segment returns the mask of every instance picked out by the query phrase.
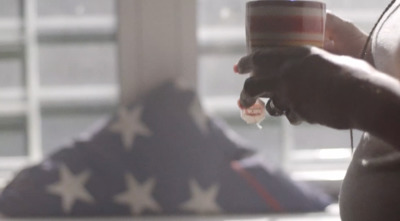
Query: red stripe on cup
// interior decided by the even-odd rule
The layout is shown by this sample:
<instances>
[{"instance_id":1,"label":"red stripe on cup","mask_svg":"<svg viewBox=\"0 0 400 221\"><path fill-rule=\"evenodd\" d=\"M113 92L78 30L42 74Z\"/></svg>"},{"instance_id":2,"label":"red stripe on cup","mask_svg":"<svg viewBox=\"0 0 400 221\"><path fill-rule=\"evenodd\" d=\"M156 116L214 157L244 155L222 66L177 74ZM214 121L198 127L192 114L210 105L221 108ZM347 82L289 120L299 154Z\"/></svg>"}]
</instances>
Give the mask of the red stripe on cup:
<instances>
[{"instance_id":1,"label":"red stripe on cup","mask_svg":"<svg viewBox=\"0 0 400 221\"><path fill-rule=\"evenodd\" d=\"M263 33L261 32L274 33L297 32L304 33L324 33L324 18L319 16L254 16L249 18L249 23L248 27L250 32L255 33Z\"/></svg>"},{"instance_id":2,"label":"red stripe on cup","mask_svg":"<svg viewBox=\"0 0 400 221\"><path fill-rule=\"evenodd\" d=\"M288 1L274 0L262 1L252 1L247 3L246 22L246 37L249 50L252 50L266 47L287 46L291 46L310 45L319 47L323 47L324 42L325 22L326 17L325 4L317 1Z\"/></svg>"},{"instance_id":3,"label":"red stripe on cup","mask_svg":"<svg viewBox=\"0 0 400 221\"><path fill-rule=\"evenodd\" d=\"M263 40L259 41L251 40L253 41L249 42L249 47L252 49L259 49L269 47L291 46L304 46L304 45L320 47L321 49L324 45L324 41L323 40L319 41L315 40L316 41L304 40L287 40L283 41L271 40Z\"/></svg>"}]
</instances>

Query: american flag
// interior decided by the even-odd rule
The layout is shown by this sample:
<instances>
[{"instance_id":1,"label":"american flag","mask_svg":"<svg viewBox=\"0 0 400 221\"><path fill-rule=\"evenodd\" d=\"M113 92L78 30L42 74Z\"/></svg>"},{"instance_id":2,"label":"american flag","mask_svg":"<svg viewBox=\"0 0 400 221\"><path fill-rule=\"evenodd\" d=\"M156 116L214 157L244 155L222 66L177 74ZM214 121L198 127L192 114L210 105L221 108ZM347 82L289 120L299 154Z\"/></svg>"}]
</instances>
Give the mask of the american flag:
<instances>
[{"instance_id":1,"label":"american flag","mask_svg":"<svg viewBox=\"0 0 400 221\"><path fill-rule=\"evenodd\" d=\"M209 117L202 112L198 97L192 90L185 89L174 83L167 83L150 92L131 105L119 109L114 116L104 120L91 129L69 146L65 147L49 156L41 163L23 170L5 187L0 196L0 212L6 216L27 217L94 216L184 215L193 214L232 214L302 212L321 211L331 202L325 194L295 183L279 170L272 169L256 157L251 149L220 121Z\"/></svg>"}]
</instances>

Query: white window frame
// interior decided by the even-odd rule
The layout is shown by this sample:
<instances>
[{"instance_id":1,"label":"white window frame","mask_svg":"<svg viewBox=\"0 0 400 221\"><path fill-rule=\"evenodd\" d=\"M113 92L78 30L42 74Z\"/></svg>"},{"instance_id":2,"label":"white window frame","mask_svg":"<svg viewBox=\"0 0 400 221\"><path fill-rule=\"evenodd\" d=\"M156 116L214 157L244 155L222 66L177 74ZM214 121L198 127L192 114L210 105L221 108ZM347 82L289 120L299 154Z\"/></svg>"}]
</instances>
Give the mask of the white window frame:
<instances>
[{"instance_id":1,"label":"white window frame","mask_svg":"<svg viewBox=\"0 0 400 221\"><path fill-rule=\"evenodd\" d=\"M22 13L20 19L2 19L0 22L0 33L18 33L19 29L22 35L3 38L0 38L0 46L4 51L20 53L23 64L23 73L25 81L22 87L0 88L0 117L4 119L15 119L26 118L26 124L27 155L18 157L0 157L0 187L4 186L14 173L24 167L38 162L43 159L42 132L42 108L52 108L54 109L66 107L62 104L68 103L68 107L90 107L94 105L107 107L114 106L119 96L119 89L114 85L57 86L40 86L39 59L38 49L40 38L48 39L55 39L68 33L68 37L95 36L104 39L114 39L117 25L115 17L109 16L83 16L78 18L68 17L58 17L49 19L45 17L38 18L38 0L21 0Z\"/></svg>"}]
</instances>

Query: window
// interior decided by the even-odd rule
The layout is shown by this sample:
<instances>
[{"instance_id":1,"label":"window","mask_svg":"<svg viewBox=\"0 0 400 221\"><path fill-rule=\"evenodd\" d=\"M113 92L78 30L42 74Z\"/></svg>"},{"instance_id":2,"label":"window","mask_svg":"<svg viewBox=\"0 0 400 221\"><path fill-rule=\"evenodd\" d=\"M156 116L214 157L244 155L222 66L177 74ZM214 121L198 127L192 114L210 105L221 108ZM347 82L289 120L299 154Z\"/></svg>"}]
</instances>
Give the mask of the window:
<instances>
[{"instance_id":1,"label":"window","mask_svg":"<svg viewBox=\"0 0 400 221\"><path fill-rule=\"evenodd\" d=\"M117 103L118 97L118 88L115 31L116 27L115 0L35 0L0 0L0 49L0 140L1 144L0 153L0 177L7 179L12 173L28 163L34 162L41 159L44 155L54 151L59 147L84 130L96 121L112 112Z\"/></svg>"},{"instance_id":2,"label":"window","mask_svg":"<svg viewBox=\"0 0 400 221\"><path fill-rule=\"evenodd\" d=\"M0 100L0 177L7 179L12 173L28 163L39 160L43 155L52 152L63 143L67 142L79 132L83 131L97 120L111 113L117 105L119 86L117 73L116 40L116 0L0 0ZM223 118L240 134L253 142L255 147L262 153L269 162L285 167L295 178L340 181L350 157L348 131L337 131L317 126L305 125L294 128L283 119L277 118L269 118L263 122L263 130L247 125L240 119L236 104L236 100L246 76L232 75L232 65L245 54L244 15L245 0L197 0L198 24L197 32L199 45L198 66L198 89L207 110ZM353 21L368 32L377 17L388 1L334 0L325 0L329 9L344 17ZM334 172L325 178L319 174L326 174L321 168ZM357 132L355 141L359 140L360 132Z\"/></svg>"},{"instance_id":3,"label":"window","mask_svg":"<svg viewBox=\"0 0 400 221\"><path fill-rule=\"evenodd\" d=\"M334 182L334 191L338 191L338 185L343 177L351 156L350 145L350 136L348 131L338 131L318 126L304 124L295 128L288 124L286 119L268 118L262 123L263 129L261 130L252 125L246 125L240 118L236 105L236 101L241 90L245 77L234 75L231 67L246 53L245 42L244 20L245 16L245 0L198 0L198 36L200 48L199 61L199 91L208 110L223 118L240 134L254 142L255 146L265 157L267 161L281 166L291 173L294 178L308 181L312 180ZM358 26L368 33L381 12L389 1L380 1L370 0L366 1L356 0L325 0L328 9L343 17L355 22ZM361 132L355 131L355 145L360 138Z\"/></svg>"}]
</instances>

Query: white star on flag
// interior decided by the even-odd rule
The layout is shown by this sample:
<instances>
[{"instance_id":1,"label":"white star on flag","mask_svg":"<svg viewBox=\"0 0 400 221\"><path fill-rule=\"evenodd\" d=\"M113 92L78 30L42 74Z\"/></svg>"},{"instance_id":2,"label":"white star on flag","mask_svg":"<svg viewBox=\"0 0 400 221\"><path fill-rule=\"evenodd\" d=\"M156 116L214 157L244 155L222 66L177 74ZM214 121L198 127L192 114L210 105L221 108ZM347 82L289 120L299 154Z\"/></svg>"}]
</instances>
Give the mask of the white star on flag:
<instances>
[{"instance_id":1,"label":"white star on flag","mask_svg":"<svg viewBox=\"0 0 400 221\"><path fill-rule=\"evenodd\" d=\"M189 187L190 185L191 196L190 200L187 201L181 205L181 208L186 211L189 211L194 212L199 214L214 213L221 213L222 209L219 206L216 201L216 196L217 198L219 188L218 185L214 185L210 187L206 190L203 190L200 186L197 181L193 180L190 180Z\"/></svg>"},{"instance_id":2,"label":"white star on flag","mask_svg":"<svg viewBox=\"0 0 400 221\"><path fill-rule=\"evenodd\" d=\"M88 180L90 176L90 171L85 171L77 175L75 175L69 170L67 166L63 164L60 166L59 181L51 185L47 186L47 191L51 194L57 195L61 197L62 208L65 213L70 213L73 207L74 203L78 200L88 203L93 203L94 199L86 189L84 185Z\"/></svg>"},{"instance_id":3,"label":"white star on flag","mask_svg":"<svg viewBox=\"0 0 400 221\"><path fill-rule=\"evenodd\" d=\"M127 151L131 150L135 139L137 135L147 136L151 136L152 132L148 128L141 120L140 118L142 114L143 107L136 107L130 112L125 108L121 108L119 112L119 118L117 122L110 126L111 131L116 133L120 133L124 146Z\"/></svg>"},{"instance_id":4,"label":"white star on flag","mask_svg":"<svg viewBox=\"0 0 400 221\"><path fill-rule=\"evenodd\" d=\"M155 179L149 179L142 184L141 184L130 174L126 174L125 179L127 188L126 192L119 194L114 197L115 202L129 206L130 210L132 214L136 215L140 214L147 209L157 212L161 211L161 208L156 201L152 196L152 194L155 184L156 184Z\"/></svg>"}]
</instances>

